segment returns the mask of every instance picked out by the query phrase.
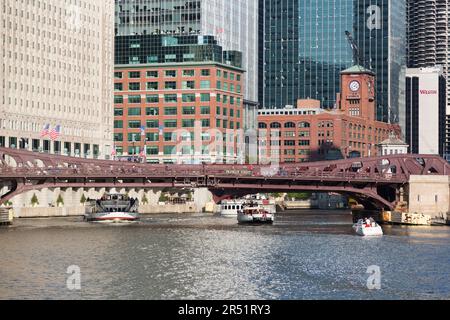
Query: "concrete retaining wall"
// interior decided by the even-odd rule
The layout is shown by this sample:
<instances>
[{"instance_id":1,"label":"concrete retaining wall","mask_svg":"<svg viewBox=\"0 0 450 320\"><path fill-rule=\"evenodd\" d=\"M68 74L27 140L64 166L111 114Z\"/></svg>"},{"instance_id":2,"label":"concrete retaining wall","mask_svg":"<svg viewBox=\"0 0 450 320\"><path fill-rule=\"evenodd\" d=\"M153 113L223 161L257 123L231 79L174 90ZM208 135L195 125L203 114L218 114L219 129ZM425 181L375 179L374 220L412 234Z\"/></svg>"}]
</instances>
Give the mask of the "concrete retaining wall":
<instances>
[{"instance_id":1,"label":"concrete retaining wall","mask_svg":"<svg viewBox=\"0 0 450 320\"><path fill-rule=\"evenodd\" d=\"M179 214L186 213L199 213L203 210L199 209L195 203L189 203L182 205L173 205L169 204L161 205L140 205L139 209L139 213L143 215L158 214L170 214L175 213Z\"/></svg>"},{"instance_id":2,"label":"concrete retaining wall","mask_svg":"<svg viewBox=\"0 0 450 320\"><path fill-rule=\"evenodd\" d=\"M16 218L37 218L60 217L66 217L83 216L85 212L85 207L81 206L76 207L58 207L46 208L42 207L28 208L17 208L14 210Z\"/></svg>"},{"instance_id":3,"label":"concrete retaining wall","mask_svg":"<svg viewBox=\"0 0 450 320\"><path fill-rule=\"evenodd\" d=\"M409 186L409 213L413 213L429 215L433 218L444 216L450 211L450 176L411 176Z\"/></svg>"}]
</instances>

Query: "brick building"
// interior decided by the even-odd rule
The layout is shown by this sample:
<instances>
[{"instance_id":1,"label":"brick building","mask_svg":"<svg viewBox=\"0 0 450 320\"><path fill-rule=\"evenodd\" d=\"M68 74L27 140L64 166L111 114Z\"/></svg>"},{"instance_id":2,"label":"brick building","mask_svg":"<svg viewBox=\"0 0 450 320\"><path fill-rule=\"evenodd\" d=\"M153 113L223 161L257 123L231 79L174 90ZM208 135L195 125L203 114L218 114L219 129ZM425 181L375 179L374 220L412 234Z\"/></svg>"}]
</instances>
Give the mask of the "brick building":
<instances>
[{"instance_id":1,"label":"brick building","mask_svg":"<svg viewBox=\"0 0 450 320\"><path fill-rule=\"evenodd\" d=\"M174 36L135 36L131 37L120 37L116 43L115 90L115 121L114 130L117 156L128 158L141 155L143 150L149 163L170 163L174 162L191 163L238 160L237 136L243 127L243 113L244 97L243 93L244 71L240 68L239 53L223 52L212 37ZM146 50L142 49L146 44L150 44ZM118 62L130 61L124 65Z\"/></svg>"},{"instance_id":2,"label":"brick building","mask_svg":"<svg viewBox=\"0 0 450 320\"><path fill-rule=\"evenodd\" d=\"M375 80L375 73L360 66L356 66L341 72L341 89L337 97L337 103L335 108L331 110L322 109L319 100L298 100L297 107L289 106L283 109L260 109L258 118L260 133L260 150L262 157L279 156L280 162L299 162L363 156L376 156L378 152L377 145L389 137L391 131L398 131L398 127L382 122L376 121Z\"/></svg>"}]
</instances>

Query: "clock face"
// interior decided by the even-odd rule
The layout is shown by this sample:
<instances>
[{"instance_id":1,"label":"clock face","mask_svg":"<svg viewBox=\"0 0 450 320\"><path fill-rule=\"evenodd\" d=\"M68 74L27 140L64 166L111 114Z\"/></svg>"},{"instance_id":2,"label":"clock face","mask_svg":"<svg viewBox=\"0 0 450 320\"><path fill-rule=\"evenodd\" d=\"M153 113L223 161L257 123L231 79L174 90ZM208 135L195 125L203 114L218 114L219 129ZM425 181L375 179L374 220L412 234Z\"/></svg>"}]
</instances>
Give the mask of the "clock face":
<instances>
[{"instance_id":1,"label":"clock face","mask_svg":"<svg viewBox=\"0 0 450 320\"><path fill-rule=\"evenodd\" d=\"M359 90L360 88L360 83L357 81L352 81L349 86L351 91L355 92Z\"/></svg>"}]
</instances>

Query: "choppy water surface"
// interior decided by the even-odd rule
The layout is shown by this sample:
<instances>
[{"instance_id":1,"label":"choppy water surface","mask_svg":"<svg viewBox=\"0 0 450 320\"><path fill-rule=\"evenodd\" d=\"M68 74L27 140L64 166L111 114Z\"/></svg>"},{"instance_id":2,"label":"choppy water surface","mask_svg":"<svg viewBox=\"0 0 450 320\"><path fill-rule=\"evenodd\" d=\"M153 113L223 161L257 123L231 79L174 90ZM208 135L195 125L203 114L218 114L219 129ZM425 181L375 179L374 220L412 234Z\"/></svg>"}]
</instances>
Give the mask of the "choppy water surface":
<instances>
[{"instance_id":1,"label":"choppy water surface","mask_svg":"<svg viewBox=\"0 0 450 320\"><path fill-rule=\"evenodd\" d=\"M385 237L369 239L353 235L351 228L351 214L343 212L304 211L300 213L280 214L274 226L238 226L235 220L201 215L188 216L182 215L146 217L140 224L125 226L108 226L84 223L80 219L18 220L13 227L0 229L0 299L245 299L450 299L450 227L422 227L414 228L385 226ZM382 290L367 290L367 268L373 265L380 266L382 274ZM67 268L73 264L81 268L81 292L67 290Z\"/></svg>"}]
</instances>

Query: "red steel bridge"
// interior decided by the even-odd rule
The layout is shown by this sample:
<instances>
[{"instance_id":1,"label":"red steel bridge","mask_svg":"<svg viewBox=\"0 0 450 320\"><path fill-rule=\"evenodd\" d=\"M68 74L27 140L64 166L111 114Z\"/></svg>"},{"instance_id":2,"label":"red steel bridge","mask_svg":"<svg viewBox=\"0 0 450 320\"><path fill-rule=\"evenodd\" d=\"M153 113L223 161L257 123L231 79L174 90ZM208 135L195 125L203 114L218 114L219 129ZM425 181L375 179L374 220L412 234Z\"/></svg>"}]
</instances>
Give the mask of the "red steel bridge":
<instances>
[{"instance_id":1,"label":"red steel bridge","mask_svg":"<svg viewBox=\"0 0 450 320\"><path fill-rule=\"evenodd\" d=\"M281 164L277 166L215 164L193 165L160 165L86 159L30 152L21 150L0 148L0 190L4 190L0 198L0 203L4 203L21 193L48 188L96 188L179 189L208 188L213 194L216 202L232 197L265 192L332 192L349 195L367 208L393 210L399 199L400 191L408 186L411 175L450 175L450 165L443 159L438 156L416 155L394 155L382 157L350 159L309 163Z\"/></svg>"}]
</instances>

